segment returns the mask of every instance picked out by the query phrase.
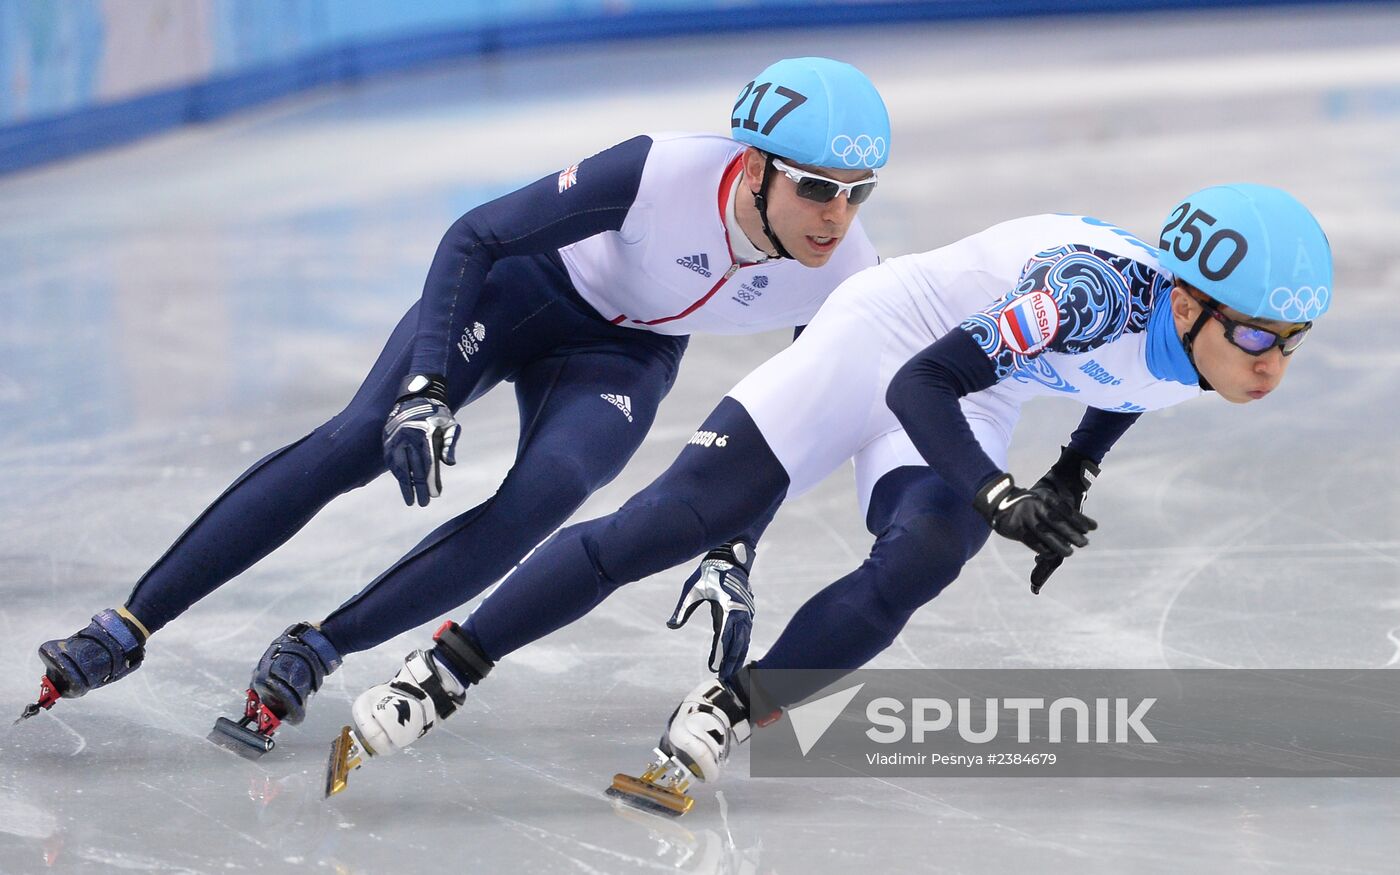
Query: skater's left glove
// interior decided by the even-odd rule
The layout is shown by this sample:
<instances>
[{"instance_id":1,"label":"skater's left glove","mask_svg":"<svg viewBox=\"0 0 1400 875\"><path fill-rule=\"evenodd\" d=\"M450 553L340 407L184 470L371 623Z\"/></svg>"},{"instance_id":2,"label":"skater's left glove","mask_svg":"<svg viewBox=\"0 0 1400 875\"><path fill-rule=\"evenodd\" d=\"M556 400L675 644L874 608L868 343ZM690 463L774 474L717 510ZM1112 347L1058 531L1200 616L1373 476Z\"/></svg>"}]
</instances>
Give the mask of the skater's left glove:
<instances>
[{"instance_id":1,"label":"skater's left glove","mask_svg":"<svg viewBox=\"0 0 1400 875\"><path fill-rule=\"evenodd\" d=\"M1087 491L1100 473L1100 468L1093 461L1068 447L1064 447L1058 460L1030 490L1044 495L1056 495L1076 511L1082 512ZM1037 594L1051 575L1064 562L1064 557L1054 552L1037 554L1030 580L1032 593Z\"/></svg>"},{"instance_id":2,"label":"skater's left glove","mask_svg":"<svg viewBox=\"0 0 1400 875\"><path fill-rule=\"evenodd\" d=\"M424 506L441 494L441 465L455 465L455 446L461 429L446 401L446 387L440 377L412 375L404 380L395 405L391 410L383 432L383 447L386 464L398 481L406 504Z\"/></svg>"},{"instance_id":3,"label":"skater's left glove","mask_svg":"<svg viewBox=\"0 0 1400 875\"><path fill-rule=\"evenodd\" d=\"M1023 489L1016 486L1010 474L1002 473L985 484L975 496L974 507L999 535L1024 543L1038 554L1055 554L1063 558L1072 554L1074 548L1088 546L1087 533L1097 527L1096 522L1075 509L1057 494Z\"/></svg>"},{"instance_id":4,"label":"skater's left glove","mask_svg":"<svg viewBox=\"0 0 1400 875\"><path fill-rule=\"evenodd\" d=\"M672 630L681 628L701 603L708 602L714 631L709 667L723 680L728 679L744 664L750 640L755 604L748 577L753 561L753 550L747 543L737 541L710 551L686 581L675 609L667 624Z\"/></svg>"}]
</instances>

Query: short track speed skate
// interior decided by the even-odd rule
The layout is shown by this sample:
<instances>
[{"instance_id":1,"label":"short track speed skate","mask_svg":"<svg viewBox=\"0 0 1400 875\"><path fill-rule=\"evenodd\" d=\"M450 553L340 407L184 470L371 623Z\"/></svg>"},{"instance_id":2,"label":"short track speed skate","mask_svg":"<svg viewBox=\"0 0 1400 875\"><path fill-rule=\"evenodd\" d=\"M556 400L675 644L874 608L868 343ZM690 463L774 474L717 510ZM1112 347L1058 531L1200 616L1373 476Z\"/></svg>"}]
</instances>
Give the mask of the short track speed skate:
<instances>
[{"instance_id":1,"label":"short track speed skate","mask_svg":"<svg viewBox=\"0 0 1400 875\"><path fill-rule=\"evenodd\" d=\"M125 607L100 611L86 627L66 638L47 641L39 647L38 655L45 668L37 701L27 706L15 723L30 718L51 707L61 698L77 698L126 676L141 666L145 655L144 644L150 633Z\"/></svg>"},{"instance_id":2,"label":"short track speed skate","mask_svg":"<svg viewBox=\"0 0 1400 875\"><path fill-rule=\"evenodd\" d=\"M636 808L671 817L678 817L688 812L694 804L694 798L686 794L693 776L684 764L675 757L658 748L653 750L653 759L643 773L635 777L621 772L615 775L611 786L604 793Z\"/></svg>"},{"instance_id":3,"label":"short track speed skate","mask_svg":"<svg viewBox=\"0 0 1400 875\"><path fill-rule=\"evenodd\" d=\"M256 760L274 748L273 734L282 723L299 724L304 718L308 701L323 684L325 678L339 667L342 659L333 644L314 626L308 623L297 623L287 629L270 644L254 670L241 719L219 718L209 736L209 740L247 758Z\"/></svg>"},{"instance_id":4,"label":"short track speed skate","mask_svg":"<svg viewBox=\"0 0 1400 875\"><path fill-rule=\"evenodd\" d=\"M685 793L693 779L714 782L734 749L749 738L751 732L748 706L742 694L717 680L704 681L688 694L673 712L648 768L638 777L617 773L606 794L643 810L670 816L679 816L689 812L695 800Z\"/></svg>"},{"instance_id":5,"label":"short track speed skate","mask_svg":"<svg viewBox=\"0 0 1400 875\"><path fill-rule=\"evenodd\" d=\"M62 696L50 678L46 675L41 678L40 691L37 701L26 706L19 717L15 720L13 725L17 725L24 720L33 717L42 711L51 708Z\"/></svg>"},{"instance_id":6,"label":"short track speed skate","mask_svg":"<svg viewBox=\"0 0 1400 875\"><path fill-rule=\"evenodd\" d=\"M408 747L458 710L465 701L468 688L482 680L494 665L458 624L448 621L434 635L435 646L428 651L416 650L407 655L402 667L391 681L371 687L362 693L352 705L352 725L344 727L331 745L326 772L325 795L329 797L343 791L347 785L349 773L360 767L365 759L390 754Z\"/></svg>"},{"instance_id":7,"label":"short track speed skate","mask_svg":"<svg viewBox=\"0 0 1400 875\"><path fill-rule=\"evenodd\" d=\"M248 759L256 760L274 748L273 734L282 721L259 697L254 690L248 689L244 713L237 722L226 717L219 717L208 736L208 740Z\"/></svg>"},{"instance_id":8,"label":"short track speed skate","mask_svg":"<svg viewBox=\"0 0 1400 875\"><path fill-rule=\"evenodd\" d=\"M345 726L338 737L331 743L325 778L325 797L328 798L341 792L347 787L349 773L361 767L364 757L373 755L351 726Z\"/></svg>"}]
</instances>

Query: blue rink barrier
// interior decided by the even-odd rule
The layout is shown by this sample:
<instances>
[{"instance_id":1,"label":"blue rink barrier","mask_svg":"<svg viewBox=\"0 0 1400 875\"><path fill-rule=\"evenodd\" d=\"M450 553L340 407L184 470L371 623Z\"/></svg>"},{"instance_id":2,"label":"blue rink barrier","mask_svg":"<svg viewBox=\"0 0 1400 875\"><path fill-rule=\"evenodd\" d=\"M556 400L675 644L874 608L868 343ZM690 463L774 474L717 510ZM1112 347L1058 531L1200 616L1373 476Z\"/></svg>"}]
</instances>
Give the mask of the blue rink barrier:
<instances>
[{"instance_id":1,"label":"blue rink barrier","mask_svg":"<svg viewBox=\"0 0 1400 875\"><path fill-rule=\"evenodd\" d=\"M125 143L184 124L211 120L304 90L426 67L443 61L572 44L781 28L786 29L1055 15L1299 5L1337 5L1348 0L923 0L896 2L876 0L829 0L825 3L759 0L753 5L717 7L699 0L692 3L670 3L673 8L586 15L559 13L552 16L359 39L270 62L259 63L162 90L0 126L0 175Z\"/></svg>"}]
</instances>

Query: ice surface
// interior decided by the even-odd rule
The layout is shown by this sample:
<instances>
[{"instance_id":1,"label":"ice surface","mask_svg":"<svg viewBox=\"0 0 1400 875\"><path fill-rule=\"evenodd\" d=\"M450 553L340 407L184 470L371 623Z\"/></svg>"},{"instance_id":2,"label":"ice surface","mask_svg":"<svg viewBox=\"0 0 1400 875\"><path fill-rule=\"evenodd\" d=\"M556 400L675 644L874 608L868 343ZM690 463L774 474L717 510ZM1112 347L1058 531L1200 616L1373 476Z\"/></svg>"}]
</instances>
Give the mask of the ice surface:
<instances>
[{"instance_id":1,"label":"ice surface","mask_svg":"<svg viewBox=\"0 0 1400 875\"><path fill-rule=\"evenodd\" d=\"M1102 529L1036 599L1027 594L1028 553L996 540L878 661L882 667L1394 667L1400 664L1400 505L1396 498L1400 199L1400 11L1374 7L1034 20L676 40L541 52L312 94L263 111L0 180L0 602L1 701L16 715L37 686L36 645L114 604L198 512L253 460L324 421L349 397L399 314L415 299L439 235L462 210L644 129L721 129L735 87L773 57L821 52L856 62L882 86L895 119L893 160L864 216L885 254L931 248L1004 218L1042 211L1087 212L1151 237L1174 200L1201 185L1244 179L1285 186L1316 210L1336 249L1338 302L1294 361L1283 391L1245 410L1211 398L1145 418L1109 458L1091 503ZM387 477L334 503L288 546L197 606L154 639L146 666L129 679L0 734L0 871L507 871L735 873L881 871L1387 871L1396 866L1398 784L1387 780L748 780L745 757L677 823L616 810L600 793L616 770L640 769L671 707L701 674L707 634L665 631L679 573L627 588L587 619L505 661L461 714L397 761L371 763L329 804L319 798L323 754L358 691L387 677L426 628L349 660L269 758L249 764L203 740L216 716L233 712L256 656L287 623L324 616L442 520L488 495L511 462L517 423L509 390L474 404L442 502L406 510ZM757 570L759 653L804 598L860 561L868 547L847 471L783 510L764 543ZM660 471L725 389L787 342L778 334L748 339L698 338L650 437L628 469L580 512L606 513ZM1078 416L1073 404L1032 405L1012 450L1013 471L1037 476Z\"/></svg>"}]
</instances>

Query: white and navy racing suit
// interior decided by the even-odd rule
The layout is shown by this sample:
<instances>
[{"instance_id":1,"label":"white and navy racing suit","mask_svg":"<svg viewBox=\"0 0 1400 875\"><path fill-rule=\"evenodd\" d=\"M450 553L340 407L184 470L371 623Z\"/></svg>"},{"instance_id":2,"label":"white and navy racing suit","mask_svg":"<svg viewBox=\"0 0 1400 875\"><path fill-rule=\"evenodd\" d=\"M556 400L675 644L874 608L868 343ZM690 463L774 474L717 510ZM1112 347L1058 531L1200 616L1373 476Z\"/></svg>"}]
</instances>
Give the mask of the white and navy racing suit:
<instances>
[{"instance_id":1,"label":"white and navy racing suit","mask_svg":"<svg viewBox=\"0 0 1400 875\"><path fill-rule=\"evenodd\" d=\"M581 616L622 585L678 564L745 527L776 500L800 493L852 458L862 507L875 542L866 562L804 603L758 668L854 669L890 645L913 612L952 582L991 532L972 504L977 489L1005 469L1007 447L1023 402L1038 395L1061 398L1087 407L1068 444L1095 464L1142 413L1193 398L1203 390L1175 331L1169 304L1172 278L1157 266L1155 250L1121 229L1087 217L1048 215L1013 220L931 252L891 259L844 282L796 342L743 379L718 406L670 468L613 515L568 527L542 546L468 619L467 630L494 660Z\"/></svg>"},{"instance_id":2,"label":"white and navy racing suit","mask_svg":"<svg viewBox=\"0 0 1400 875\"><path fill-rule=\"evenodd\" d=\"M452 408L461 408L503 380L515 383L521 430L516 461L495 495L443 525L327 619L320 629L342 654L366 649L465 602L499 579L595 491L618 473L640 444L673 381L690 333L739 334L804 325L841 281L878 261L857 219L826 265L812 269L786 259L767 260L738 227L734 212L744 147L725 137L658 133L636 137L466 213L448 230L435 254L420 301L404 316L351 403L324 426L258 462L209 507L139 582L126 606L152 632L286 541L335 496L368 483L385 471L380 434L402 378L411 373L443 376ZM458 457L471 460L473 421L464 411Z\"/></svg>"}]
</instances>

